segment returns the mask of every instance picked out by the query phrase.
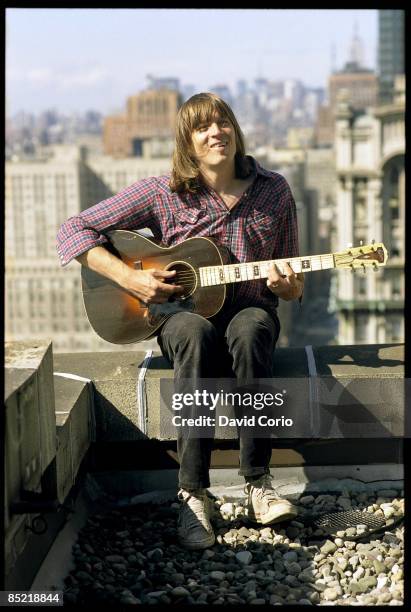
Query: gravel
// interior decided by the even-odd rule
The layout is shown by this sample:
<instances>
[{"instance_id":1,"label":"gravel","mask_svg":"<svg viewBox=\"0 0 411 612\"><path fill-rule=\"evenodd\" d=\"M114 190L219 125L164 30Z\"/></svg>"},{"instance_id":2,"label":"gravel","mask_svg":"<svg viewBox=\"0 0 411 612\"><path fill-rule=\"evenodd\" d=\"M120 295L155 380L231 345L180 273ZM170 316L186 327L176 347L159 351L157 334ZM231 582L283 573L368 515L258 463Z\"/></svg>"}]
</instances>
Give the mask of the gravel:
<instances>
[{"instance_id":1,"label":"gravel","mask_svg":"<svg viewBox=\"0 0 411 612\"><path fill-rule=\"evenodd\" d=\"M178 506L175 500L159 505L149 503L90 516L73 547L74 568L65 579L64 599L67 604L90 605L96 603L135 605L143 604L202 605L240 604L255 605L403 605L404 559L404 529L402 523L389 526L380 532L367 534L367 528L360 525L332 535L305 525L303 521L305 514L346 510L357 510L371 512L390 521L404 515L404 503L399 490L389 489L371 493L345 491L343 495L321 494L303 495L293 503L299 507L298 520L266 526L249 523L244 516L243 500L215 499L213 523L217 538L216 544L208 550L186 551L178 545L176 537ZM349 540L363 533L362 540Z\"/></svg>"}]
</instances>

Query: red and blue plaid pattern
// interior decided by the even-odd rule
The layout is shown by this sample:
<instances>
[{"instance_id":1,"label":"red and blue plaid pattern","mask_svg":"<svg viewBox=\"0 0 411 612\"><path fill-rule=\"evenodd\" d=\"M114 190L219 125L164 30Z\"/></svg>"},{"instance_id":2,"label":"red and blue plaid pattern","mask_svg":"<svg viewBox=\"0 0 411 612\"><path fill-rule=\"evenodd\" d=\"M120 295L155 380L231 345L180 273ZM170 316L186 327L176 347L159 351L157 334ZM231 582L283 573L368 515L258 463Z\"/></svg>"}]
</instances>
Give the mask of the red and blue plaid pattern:
<instances>
[{"instance_id":1,"label":"red and blue plaid pattern","mask_svg":"<svg viewBox=\"0 0 411 612\"><path fill-rule=\"evenodd\" d=\"M204 186L195 194L188 193L180 194L171 192L169 185L169 175L146 178L135 183L109 198L68 219L60 228L57 238L57 250L63 266L87 250L107 242L106 232L116 229L136 230L150 228L155 238L167 246L173 246L189 238L199 236L210 236L229 249L235 261L243 262L294 257L299 255L296 207L289 185L283 176L275 172L265 170L253 158L254 181L230 212L215 190ZM236 304L243 306L261 306L274 313L279 299L267 289L265 280L244 281L236 285Z\"/></svg>"}]
</instances>

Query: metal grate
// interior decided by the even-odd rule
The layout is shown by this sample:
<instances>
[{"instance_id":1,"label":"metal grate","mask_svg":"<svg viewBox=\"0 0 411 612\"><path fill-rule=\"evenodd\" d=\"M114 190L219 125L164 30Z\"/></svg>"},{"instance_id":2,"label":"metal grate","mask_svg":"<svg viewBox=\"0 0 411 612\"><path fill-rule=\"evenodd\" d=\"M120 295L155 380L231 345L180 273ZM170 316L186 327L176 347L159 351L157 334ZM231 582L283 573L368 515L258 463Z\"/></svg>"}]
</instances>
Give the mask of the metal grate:
<instances>
[{"instance_id":1,"label":"metal grate","mask_svg":"<svg viewBox=\"0 0 411 612\"><path fill-rule=\"evenodd\" d=\"M329 534L334 534L338 531L344 531L351 527L356 527L359 525L366 525L368 528L367 532L350 536L343 536L348 540L360 539L371 533L390 527L396 522L392 520L388 521L383 517L377 516L371 513L351 510L342 511L327 513L321 515L309 516L304 517L303 522L308 526L315 528L321 528Z\"/></svg>"}]
</instances>

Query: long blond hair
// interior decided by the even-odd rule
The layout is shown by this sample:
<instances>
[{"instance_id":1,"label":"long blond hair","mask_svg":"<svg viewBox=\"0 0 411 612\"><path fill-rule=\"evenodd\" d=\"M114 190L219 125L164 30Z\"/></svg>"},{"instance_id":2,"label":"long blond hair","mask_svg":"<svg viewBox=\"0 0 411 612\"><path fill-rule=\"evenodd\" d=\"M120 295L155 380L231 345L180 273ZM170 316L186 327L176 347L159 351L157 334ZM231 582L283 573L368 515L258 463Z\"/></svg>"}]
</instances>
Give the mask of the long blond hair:
<instances>
[{"instance_id":1,"label":"long blond hair","mask_svg":"<svg viewBox=\"0 0 411 612\"><path fill-rule=\"evenodd\" d=\"M201 123L206 123L217 114L223 118L227 118L234 127L236 147L235 164L235 170L237 178L245 178L250 172L249 164L245 156L245 148L244 137L234 114L229 105L217 95L212 93L199 93L188 99L180 108L177 115L175 137L175 146L172 161L172 168L170 182L170 189L174 192L196 192L200 186L200 171L195 159L192 144L192 133Z\"/></svg>"}]
</instances>

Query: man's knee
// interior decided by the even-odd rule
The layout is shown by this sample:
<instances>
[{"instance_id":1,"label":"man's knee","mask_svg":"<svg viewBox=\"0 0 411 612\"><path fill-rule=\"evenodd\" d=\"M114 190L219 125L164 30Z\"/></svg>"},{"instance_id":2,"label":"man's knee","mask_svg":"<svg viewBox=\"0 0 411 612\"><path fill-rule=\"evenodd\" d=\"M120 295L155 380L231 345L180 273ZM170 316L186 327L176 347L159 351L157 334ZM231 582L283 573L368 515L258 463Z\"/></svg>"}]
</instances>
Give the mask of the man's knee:
<instances>
[{"instance_id":1,"label":"man's knee","mask_svg":"<svg viewBox=\"0 0 411 612\"><path fill-rule=\"evenodd\" d=\"M226 336L229 342L239 341L252 343L260 338L270 339L272 341L276 341L279 333L279 327L278 322L273 319L264 309L256 307L250 307L240 311L231 321L227 327Z\"/></svg>"},{"instance_id":2,"label":"man's knee","mask_svg":"<svg viewBox=\"0 0 411 612\"><path fill-rule=\"evenodd\" d=\"M217 342L217 333L213 324L203 317L194 313L177 313L170 318L166 323L163 330L164 336L176 343L202 345L203 343L210 344Z\"/></svg>"}]
</instances>

